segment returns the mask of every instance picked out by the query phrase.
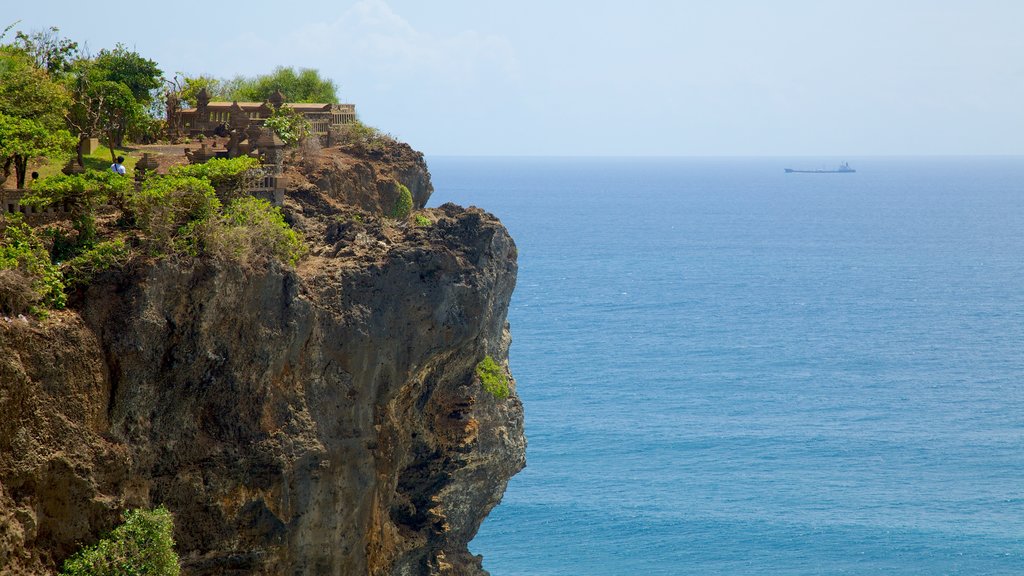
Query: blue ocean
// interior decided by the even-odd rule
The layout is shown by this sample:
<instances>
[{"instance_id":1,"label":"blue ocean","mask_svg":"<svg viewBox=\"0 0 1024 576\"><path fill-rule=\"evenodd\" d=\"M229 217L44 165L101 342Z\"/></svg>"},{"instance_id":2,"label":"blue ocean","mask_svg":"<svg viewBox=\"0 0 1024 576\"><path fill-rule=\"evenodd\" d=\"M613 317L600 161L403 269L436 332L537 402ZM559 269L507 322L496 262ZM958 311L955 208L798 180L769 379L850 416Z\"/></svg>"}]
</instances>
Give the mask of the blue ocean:
<instances>
[{"instance_id":1,"label":"blue ocean","mask_svg":"<svg viewBox=\"0 0 1024 576\"><path fill-rule=\"evenodd\" d=\"M436 190L431 206L449 201L486 208L506 223L519 247L519 276L509 315L514 338L510 362L525 409L529 466L511 481L503 501L486 520L471 547L494 576L597 575L941 575L1024 575L1024 158L757 158L749 159L428 158ZM856 174L783 174L783 168L834 167L846 159Z\"/></svg>"}]
</instances>

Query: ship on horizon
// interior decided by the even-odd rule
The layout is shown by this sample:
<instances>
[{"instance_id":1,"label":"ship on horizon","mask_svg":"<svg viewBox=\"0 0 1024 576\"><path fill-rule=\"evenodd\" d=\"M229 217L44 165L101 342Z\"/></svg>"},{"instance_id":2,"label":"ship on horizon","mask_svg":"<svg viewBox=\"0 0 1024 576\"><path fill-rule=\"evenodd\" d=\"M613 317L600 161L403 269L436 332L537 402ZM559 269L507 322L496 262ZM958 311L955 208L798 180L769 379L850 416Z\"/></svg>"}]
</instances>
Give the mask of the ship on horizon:
<instances>
[{"instance_id":1,"label":"ship on horizon","mask_svg":"<svg viewBox=\"0 0 1024 576\"><path fill-rule=\"evenodd\" d=\"M843 162L837 169L825 169L801 170L789 168L785 168L785 173L856 173L855 169L850 168L848 162Z\"/></svg>"}]
</instances>

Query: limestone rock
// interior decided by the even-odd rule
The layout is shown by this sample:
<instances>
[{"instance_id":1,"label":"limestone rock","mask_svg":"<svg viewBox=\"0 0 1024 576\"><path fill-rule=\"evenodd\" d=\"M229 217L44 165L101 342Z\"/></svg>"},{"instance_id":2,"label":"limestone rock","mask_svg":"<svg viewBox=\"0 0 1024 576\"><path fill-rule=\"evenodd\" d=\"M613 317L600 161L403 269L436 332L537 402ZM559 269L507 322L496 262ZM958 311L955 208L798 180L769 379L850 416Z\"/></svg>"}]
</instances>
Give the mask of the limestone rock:
<instances>
[{"instance_id":1,"label":"limestone rock","mask_svg":"<svg viewBox=\"0 0 1024 576\"><path fill-rule=\"evenodd\" d=\"M184 574L326 574L355 575L485 574L466 546L491 508L498 503L509 478L526 464L522 407L515 393L499 400L482 389L473 370L486 354L503 363L511 342L506 317L517 269L515 245L500 222L484 211L448 205L427 212L434 225L420 228L376 218L347 220L345 207L359 201L328 185L323 190L292 191L288 217L312 245L312 255L293 270L272 263L251 267L199 259L164 259L105 274L75 301L75 308L42 321L0 318L0 574L51 574L68 555L115 525L123 509L164 505L176 516L175 536ZM417 205L430 193L426 167ZM364 178L335 167L337 181Z\"/></svg>"}]
</instances>

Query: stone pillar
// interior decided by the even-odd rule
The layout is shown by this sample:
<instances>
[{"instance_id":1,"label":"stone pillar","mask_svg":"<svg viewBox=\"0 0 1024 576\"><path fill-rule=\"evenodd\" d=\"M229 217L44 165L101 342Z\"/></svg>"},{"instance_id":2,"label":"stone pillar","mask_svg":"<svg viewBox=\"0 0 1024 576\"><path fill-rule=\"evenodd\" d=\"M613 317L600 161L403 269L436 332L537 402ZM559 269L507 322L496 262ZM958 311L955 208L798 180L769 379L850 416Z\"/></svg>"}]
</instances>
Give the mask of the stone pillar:
<instances>
[{"instance_id":1,"label":"stone pillar","mask_svg":"<svg viewBox=\"0 0 1024 576\"><path fill-rule=\"evenodd\" d=\"M135 177L136 181L141 182L146 178L147 172L155 171L159 164L155 158L153 158L152 154L147 152L143 154L143 158L138 161L135 166Z\"/></svg>"}]
</instances>

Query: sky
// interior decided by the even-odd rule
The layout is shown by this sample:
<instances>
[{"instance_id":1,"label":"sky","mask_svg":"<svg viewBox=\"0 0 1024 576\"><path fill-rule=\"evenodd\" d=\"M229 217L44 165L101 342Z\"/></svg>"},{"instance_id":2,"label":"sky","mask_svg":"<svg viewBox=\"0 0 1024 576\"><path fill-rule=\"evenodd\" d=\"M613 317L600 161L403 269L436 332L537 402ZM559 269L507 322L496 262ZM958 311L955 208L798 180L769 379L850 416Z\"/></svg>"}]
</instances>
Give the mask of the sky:
<instances>
[{"instance_id":1,"label":"sky","mask_svg":"<svg viewBox=\"0 0 1024 576\"><path fill-rule=\"evenodd\" d=\"M815 156L1024 154L1024 3L1017 0L751 0L679 1L523 0L503 2L480 0L294 0L290 2L152 2L99 4L60 0L41 0L4 6L0 29L20 19L17 29L29 32L57 25L64 36L86 44L93 53L119 42L158 62L166 74L256 75L280 65L315 68L338 84L341 101L354 103L361 119L431 155L634 156Z\"/></svg>"}]
</instances>

